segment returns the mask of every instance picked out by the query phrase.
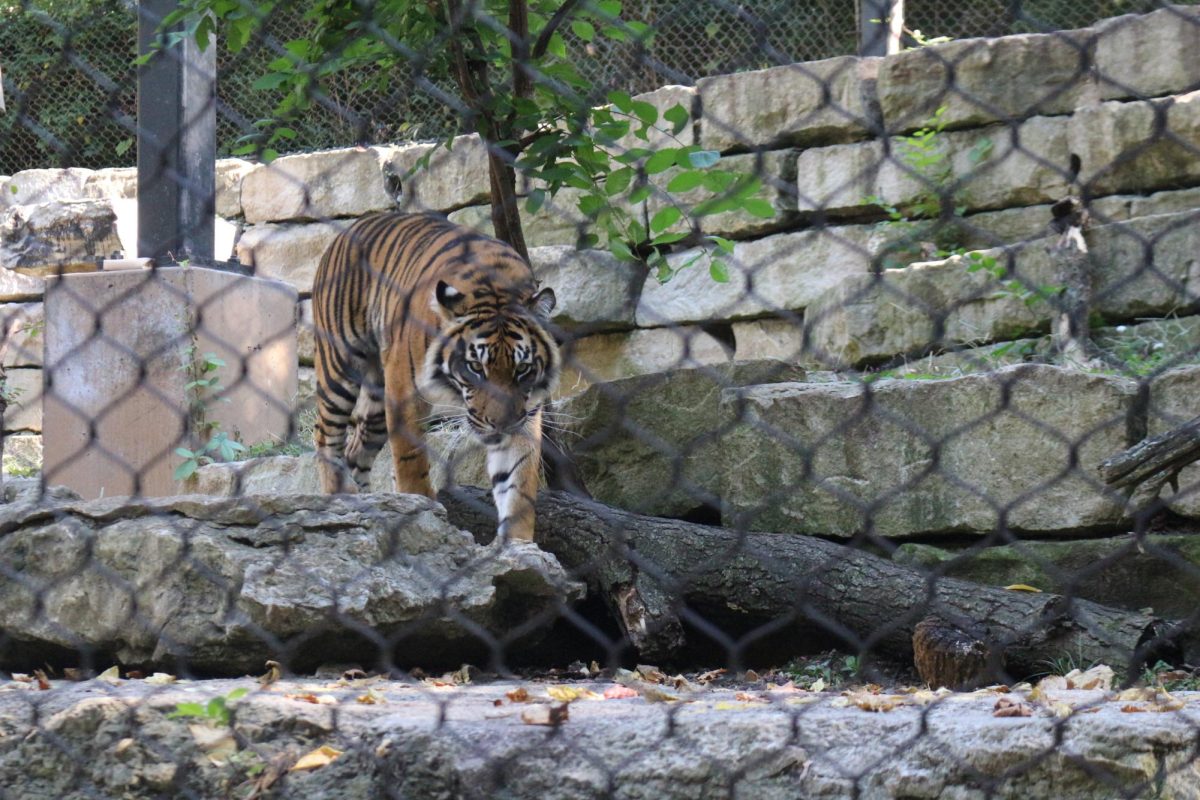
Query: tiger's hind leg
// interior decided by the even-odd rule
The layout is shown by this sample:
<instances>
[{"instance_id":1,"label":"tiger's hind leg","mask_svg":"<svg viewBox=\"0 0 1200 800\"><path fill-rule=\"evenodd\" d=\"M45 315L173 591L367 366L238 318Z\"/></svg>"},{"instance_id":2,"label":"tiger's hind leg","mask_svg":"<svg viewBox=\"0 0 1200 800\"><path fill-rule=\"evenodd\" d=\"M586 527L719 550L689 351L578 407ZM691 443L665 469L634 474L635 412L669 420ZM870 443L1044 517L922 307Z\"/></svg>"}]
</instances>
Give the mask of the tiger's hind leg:
<instances>
[{"instance_id":1,"label":"tiger's hind leg","mask_svg":"<svg viewBox=\"0 0 1200 800\"><path fill-rule=\"evenodd\" d=\"M352 419L360 394L360 388L365 365L364 358L352 356L346 348L335 347L333 343L318 337L315 359L315 370L318 377L316 398L317 418L314 433L318 474L321 491L328 494L357 492L358 486L347 463L346 454L348 447L358 436L357 426L351 427Z\"/></svg>"},{"instance_id":2,"label":"tiger's hind leg","mask_svg":"<svg viewBox=\"0 0 1200 800\"><path fill-rule=\"evenodd\" d=\"M346 440L344 451L344 460L359 491L369 491L371 470L378 453L387 439L387 431L384 407L384 391L382 383L382 372L378 369L370 368L362 385L351 419L352 426Z\"/></svg>"}]
</instances>

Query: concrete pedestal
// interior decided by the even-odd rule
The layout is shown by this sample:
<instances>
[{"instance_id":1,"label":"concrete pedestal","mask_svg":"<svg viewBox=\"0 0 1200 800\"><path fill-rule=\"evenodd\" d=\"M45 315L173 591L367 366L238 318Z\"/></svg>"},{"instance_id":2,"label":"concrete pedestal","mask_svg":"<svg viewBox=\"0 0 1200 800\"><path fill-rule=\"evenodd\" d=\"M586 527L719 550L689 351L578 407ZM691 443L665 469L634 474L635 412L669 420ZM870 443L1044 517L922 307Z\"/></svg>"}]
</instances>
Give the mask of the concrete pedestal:
<instances>
[{"instance_id":1,"label":"concrete pedestal","mask_svg":"<svg viewBox=\"0 0 1200 800\"><path fill-rule=\"evenodd\" d=\"M195 450L208 432L220 431L247 444L285 439L297 386L296 291L284 283L200 268L169 267L153 270L66 275L47 280L45 302L44 474L47 485L65 485L86 498L119 495L159 496L185 493L188 487L172 476L183 459L174 452L179 446ZM211 352L227 365L201 377L220 379L215 395L186 387L200 374L199 366ZM217 422L213 429L197 422Z\"/></svg>"}]
</instances>

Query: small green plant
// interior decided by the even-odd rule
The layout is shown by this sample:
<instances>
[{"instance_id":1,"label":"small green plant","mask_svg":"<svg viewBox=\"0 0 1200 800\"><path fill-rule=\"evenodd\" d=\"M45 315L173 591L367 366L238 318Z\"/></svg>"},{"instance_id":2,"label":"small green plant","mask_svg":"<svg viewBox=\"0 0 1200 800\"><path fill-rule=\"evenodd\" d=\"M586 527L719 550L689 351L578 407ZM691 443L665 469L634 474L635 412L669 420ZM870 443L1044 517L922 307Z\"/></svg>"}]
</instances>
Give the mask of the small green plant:
<instances>
[{"instance_id":1,"label":"small green plant","mask_svg":"<svg viewBox=\"0 0 1200 800\"><path fill-rule=\"evenodd\" d=\"M249 690L245 688L236 688L226 695L212 698L207 703L185 702L177 704L176 709L167 715L170 719L186 718L199 719L215 726L228 726L231 719L230 703L246 695Z\"/></svg>"},{"instance_id":2,"label":"small green plant","mask_svg":"<svg viewBox=\"0 0 1200 800\"><path fill-rule=\"evenodd\" d=\"M6 469L7 474L11 477L16 478L30 478L35 477L41 472L40 468L33 466L14 466Z\"/></svg>"},{"instance_id":3,"label":"small green plant","mask_svg":"<svg viewBox=\"0 0 1200 800\"><path fill-rule=\"evenodd\" d=\"M1150 687L1160 686L1168 692L1181 691L1200 691L1200 672L1178 669L1160 659L1152 666L1144 667L1141 676L1141 682Z\"/></svg>"},{"instance_id":4,"label":"small green plant","mask_svg":"<svg viewBox=\"0 0 1200 800\"><path fill-rule=\"evenodd\" d=\"M214 353L206 353L198 359L193 345L185 349L181 368L191 379L184 384L184 389L188 396L190 431L203 442L197 450L181 446L175 449L175 454L183 459L172 475L178 481L188 480L201 466L218 461L231 461L246 450L246 446L219 429L220 422L208 418L208 407L222 386L218 371L227 364ZM229 402L228 398L220 398L224 402Z\"/></svg>"},{"instance_id":5,"label":"small green plant","mask_svg":"<svg viewBox=\"0 0 1200 800\"><path fill-rule=\"evenodd\" d=\"M826 688L839 688L850 682L860 672L861 662L858 656L840 654L834 650L821 655L794 659L783 667L782 671L798 684L810 685L818 681L823 681Z\"/></svg>"}]
</instances>

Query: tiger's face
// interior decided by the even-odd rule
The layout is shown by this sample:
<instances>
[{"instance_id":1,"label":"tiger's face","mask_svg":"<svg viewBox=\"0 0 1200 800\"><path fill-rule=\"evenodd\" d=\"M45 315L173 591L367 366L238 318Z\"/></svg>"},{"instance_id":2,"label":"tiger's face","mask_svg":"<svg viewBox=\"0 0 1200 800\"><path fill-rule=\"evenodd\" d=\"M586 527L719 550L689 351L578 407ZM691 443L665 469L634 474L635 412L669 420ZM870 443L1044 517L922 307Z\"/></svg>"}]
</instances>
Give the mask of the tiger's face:
<instances>
[{"instance_id":1,"label":"tiger's face","mask_svg":"<svg viewBox=\"0 0 1200 800\"><path fill-rule=\"evenodd\" d=\"M434 304L444 324L427 355L420 391L429 403L461 407L473 431L486 445L501 445L511 435L524 431L531 418L549 401L562 368L556 343L544 326L556 302L551 289L543 289L526 302L469 304L467 296L442 281L435 288Z\"/></svg>"}]
</instances>

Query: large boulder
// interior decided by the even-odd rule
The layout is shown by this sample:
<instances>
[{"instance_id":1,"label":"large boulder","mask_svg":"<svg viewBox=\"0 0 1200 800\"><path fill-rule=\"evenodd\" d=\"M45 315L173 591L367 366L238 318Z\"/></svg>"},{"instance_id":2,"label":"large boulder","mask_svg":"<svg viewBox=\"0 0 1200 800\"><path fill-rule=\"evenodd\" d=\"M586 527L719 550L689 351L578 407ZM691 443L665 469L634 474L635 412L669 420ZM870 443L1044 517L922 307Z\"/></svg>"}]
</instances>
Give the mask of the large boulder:
<instances>
[{"instance_id":1,"label":"large boulder","mask_svg":"<svg viewBox=\"0 0 1200 800\"><path fill-rule=\"evenodd\" d=\"M259 168L248 171L241 180L241 209L247 223L311 220L358 216L371 212L393 208L395 204L387 190L379 154L373 148L346 148L285 156Z\"/></svg>"},{"instance_id":2,"label":"large boulder","mask_svg":"<svg viewBox=\"0 0 1200 800\"><path fill-rule=\"evenodd\" d=\"M719 470L722 497L727 507L751 529L849 537L867 531L885 537L961 533L986 533L997 530L1064 533L1111 527L1122 520L1122 504L1104 491L1094 473L1099 462L1128 446L1126 423L1138 387L1134 381L1032 364L947 380L890 380L817 384L787 383L726 390L721 401L727 428L720 446L728 466Z\"/></svg>"},{"instance_id":3,"label":"large boulder","mask_svg":"<svg viewBox=\"0 0 1200 800\"><path fill-rule=\"evenodd\" d=\"M64 271L95 269L97 260L123 248L117 233L117 216L109 202L98 200L81 200L12 206L0 212L0 267L25 269L48 274Z\"/></svg>"},{"instance_id":4,"label":"large boulder","mask_svg":"<svg viewBox=\"0 0 1200 800\"><path fill-rule=\"evenodd\" d=\"M581 597L582 587L568 578L555 559L530 544L483 547L447 522L442 508L426 498L406 495L316 496L260 495L226 499L192 496L137 502L122 497L88 502L18 502L0 508L0 561L20 577L0 584L0 664L28 666L81 651L124 664L179 667L228 674L260 669L267 658L285 661L294 669L309 669L326 662L457 664L463 659L487 657L492 639L519 630L530 635L556 618L552 608Z\"/></svg>"}]
</instances>

